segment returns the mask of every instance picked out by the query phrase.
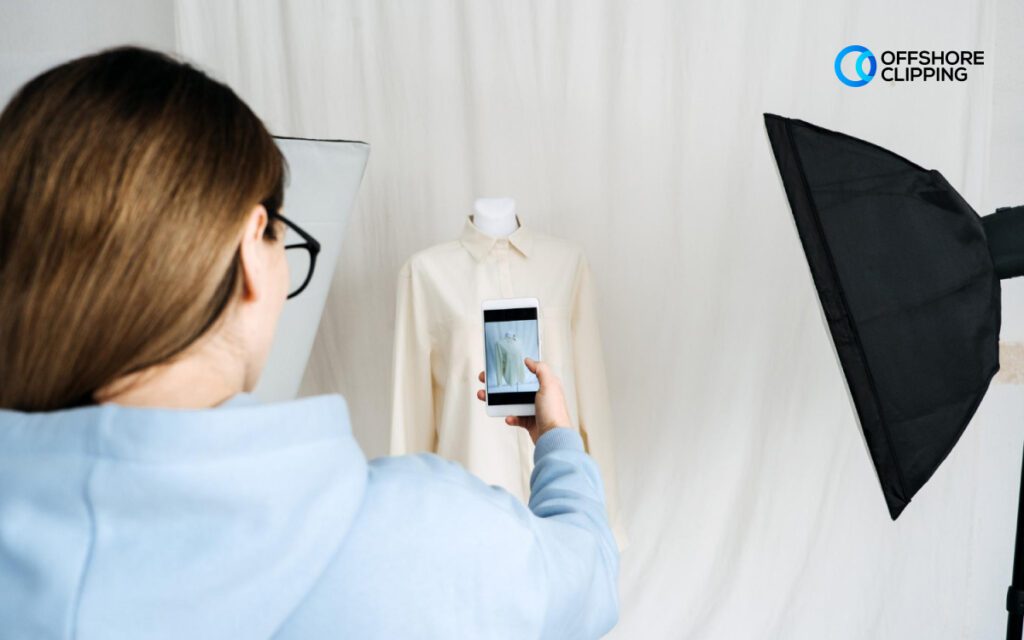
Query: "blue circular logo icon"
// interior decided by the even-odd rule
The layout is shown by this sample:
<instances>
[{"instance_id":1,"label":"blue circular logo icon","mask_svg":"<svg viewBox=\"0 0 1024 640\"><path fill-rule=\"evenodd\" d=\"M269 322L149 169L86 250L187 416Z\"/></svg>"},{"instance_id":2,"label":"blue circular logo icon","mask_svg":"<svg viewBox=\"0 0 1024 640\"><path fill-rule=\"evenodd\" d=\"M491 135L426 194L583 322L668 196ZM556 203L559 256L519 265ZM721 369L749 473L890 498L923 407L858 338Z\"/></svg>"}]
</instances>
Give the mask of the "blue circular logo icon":
<instances>
[{"instance_id":1,"label":"blue circular logo icon","mask_svg":"<svg viewBox=\"0 0 1024 640\"><path fill-rule=\"evenodd\" d=\"M850 87L862 87L872 80L876 73L877 67L877 61L872 52L862 45L851 45L842 49L835 58L834 66L835 72L839 80ZM860 79L849 79L842 70L842 64L845 58L852 53L860 53L853 67ZM866 62L868 66L867 70L863 69Z\"/></svg>"}]
</instances>

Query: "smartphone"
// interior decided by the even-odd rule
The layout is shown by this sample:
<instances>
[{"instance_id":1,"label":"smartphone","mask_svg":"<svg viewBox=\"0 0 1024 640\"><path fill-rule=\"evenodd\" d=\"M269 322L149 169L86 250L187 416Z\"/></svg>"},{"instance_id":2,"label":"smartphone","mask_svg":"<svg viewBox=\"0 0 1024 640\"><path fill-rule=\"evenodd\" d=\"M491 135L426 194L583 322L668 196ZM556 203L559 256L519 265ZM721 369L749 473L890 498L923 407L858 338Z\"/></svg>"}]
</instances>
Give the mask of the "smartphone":
<instances>
[{"instance_id":1,"label":"smartphone","mask_svg":"<svg viewBox=\"0 0 1024 640\"><path fill-rule=\"evenodd\" d=\"M539 303L536 298L488 299L482 302L486 380L487 416L535 416L535 395L539 388L539 379L525 366L524 358L529 357L537 361L541 359L540 342Z\"/></svg>"}]
</instances>

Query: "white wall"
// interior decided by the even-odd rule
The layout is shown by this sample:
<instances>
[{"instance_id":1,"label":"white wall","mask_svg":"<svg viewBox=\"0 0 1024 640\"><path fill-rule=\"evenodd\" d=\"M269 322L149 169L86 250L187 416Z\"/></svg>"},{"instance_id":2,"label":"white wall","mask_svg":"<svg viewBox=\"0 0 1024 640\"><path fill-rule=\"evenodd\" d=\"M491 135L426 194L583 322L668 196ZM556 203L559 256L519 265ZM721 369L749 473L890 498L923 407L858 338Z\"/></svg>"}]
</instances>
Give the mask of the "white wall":
<instances>
[{"instance_id":1,"label":"white wall","mask_svg":"<svg viewBox=\"0 0 1024 640\"><path fill-rule=\"evenodd\" d=\"M6 104L16 89L36 74L60 62L110 46L122 44L137 44L163 50L173 50L175 46L174 4L172 0L0 0L0 104Z\"/></svg>"}]
</instances>

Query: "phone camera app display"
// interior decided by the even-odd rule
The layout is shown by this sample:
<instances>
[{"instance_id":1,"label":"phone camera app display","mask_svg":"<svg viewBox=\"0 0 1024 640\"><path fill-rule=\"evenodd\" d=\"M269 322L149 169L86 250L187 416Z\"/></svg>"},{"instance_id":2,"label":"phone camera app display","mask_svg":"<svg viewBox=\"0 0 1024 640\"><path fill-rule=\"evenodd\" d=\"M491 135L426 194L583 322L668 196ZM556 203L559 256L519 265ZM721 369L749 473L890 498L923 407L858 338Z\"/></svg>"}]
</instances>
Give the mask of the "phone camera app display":
<instances>
[{"instance_id":1,"label":"phone camera app display","mask_svg":"<svg viewBox=\"0 0 1024 640\"><path fill-rule=\"evenodd\" d=\"M536 392L540 387L535 375L525 366L524 357L539 360L539 351L538 328L535 309L510 309L498 311L495 315L505 316L499 320L493 321L489 319L485 322L486 373L487 389L488 393L503 393ZM528 312L533 318L517 319L510 319L506 316L516 316L516 312Z\"/></svg>"}]
</instances>

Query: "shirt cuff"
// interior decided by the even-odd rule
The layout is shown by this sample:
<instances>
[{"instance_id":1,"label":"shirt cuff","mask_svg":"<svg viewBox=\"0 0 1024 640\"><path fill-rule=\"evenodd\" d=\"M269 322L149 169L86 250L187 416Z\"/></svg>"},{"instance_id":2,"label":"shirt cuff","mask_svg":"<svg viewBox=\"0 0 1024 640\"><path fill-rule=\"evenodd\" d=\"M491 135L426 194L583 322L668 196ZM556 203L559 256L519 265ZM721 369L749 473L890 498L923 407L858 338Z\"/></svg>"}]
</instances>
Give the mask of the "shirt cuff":
<instances>
[{"instance_id":1,"label":"shirt cuff","mask_svg":"<svg viewBox=\"0 0 1024 640\"><path fill-rule=\"evenodd\" d=\"M585 451L581 437L578 431L570 427L555 427L546 432L537 440L533 456L535 465L543 456L554 450L563 449Z\"/></svg>"}]
</instances>

